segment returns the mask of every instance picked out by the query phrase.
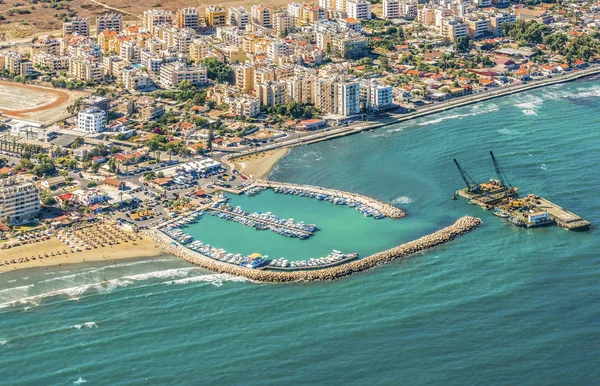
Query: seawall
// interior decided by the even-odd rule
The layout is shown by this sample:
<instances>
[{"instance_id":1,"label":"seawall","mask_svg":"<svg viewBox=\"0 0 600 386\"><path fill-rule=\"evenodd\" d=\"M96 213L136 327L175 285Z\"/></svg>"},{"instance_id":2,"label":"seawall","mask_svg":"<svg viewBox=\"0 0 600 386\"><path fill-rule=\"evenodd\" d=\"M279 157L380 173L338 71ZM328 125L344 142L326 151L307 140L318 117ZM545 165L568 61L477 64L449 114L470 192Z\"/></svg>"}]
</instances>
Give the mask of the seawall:
<instances>
[{"instance_id":1,"label":"seawall","mask_svg":"<svg viewBox=\"0 0 600 386\"><path fill-rule=\"evenodd\" d=\"M482 223L479 218L466 216L459 219L453 224L421 238L381 252L376 253L365 258L329 268L318 270L285 272L246 268L218 261L186 248L178 244L158 230L154 229L147 230L145 233L155 241L164 250L190 263L210 271L242 276L255 281L274 283L334 280L351 275L358 272L365 271L394 260L406 257L412 254L432 248L447 242L478 227Z\"/></svg>"},{"instance_id":2,"label":"seawall","mask_svg":"<svg viewBox=\"0 0 600 386\"><path fill-rule=\"evenodd\" d=\"M283 188L300 189L314 193L321 194L332 195L356 201L362 204L378 210L382 214L391 218L401 218L406 216L406 212L394 206L361 194L309 185L305 185L264 180L255 180L253 186L260 186L272 188Z\"/></svg>"}]
</instances>

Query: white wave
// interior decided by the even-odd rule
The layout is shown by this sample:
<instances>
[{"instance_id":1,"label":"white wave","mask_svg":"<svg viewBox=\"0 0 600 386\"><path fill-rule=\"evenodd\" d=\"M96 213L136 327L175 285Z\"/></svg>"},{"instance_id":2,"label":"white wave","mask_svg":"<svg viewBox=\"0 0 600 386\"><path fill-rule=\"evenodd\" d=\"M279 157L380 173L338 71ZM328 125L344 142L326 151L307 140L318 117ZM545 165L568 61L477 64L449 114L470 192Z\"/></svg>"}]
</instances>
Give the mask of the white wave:
<instances>
[{"instance_id":1,"label":"white wave","mask_svg":"<svg viewBox=\"0 0 600 386\"><path fill-rule=\"evenodd\" d=\"M98 327L95 322L87 322L83 324L88 328L98 328Z\"/></svg>"},{"instance_id":2,"label":"white wave","mask_svg":"<svg viewBox=\"0 0 600 386\"><path fill-rule=\"evenodd\" d=\"M545 171L549 170L548 169L546 164L541 164L540 169L544 170Z\"/></svg>"},{"instance_id":3,"label":"white wave","mask_svg":"<svg viewBox=\"0 0 600 386\"><path fill-rule=\"evenodd\" d=\"M0 346L4 345L8 343L8 341L4 340L2 341L0 341Z\"/></svg>"},{"instance_id":4,"label":"white wave","mask_svg":"<svg viewBox=\"0 0 600 386\"><path fill-rule=\"evenodd\" d=\"M76 385L82 384L87 382L88 381L83 378L84 377L79 377L78 380L74 381L73 384L78 384Z\"/></svg>"},{"instance_id":5,"label":"white wave","mask_svg":"<svg viewBox=\"0 0 600 386\"><path fill-rule=\"evenodd\" d=\"M248 282L252 280L246 278L227 274L212 274L210 275L204 275L189 277L181 279L169 281L164 282L164 284L185 284L199 282L205 282L213 285L217 287L222 286L223 282Z\"/></svg>"},{"instance_id":6,"label":"white wave","mask_svg":"<svg viewBox=\"0 0 600 386\"><path fill-rule=\"evenodd\" d=\"M410 197L404 196L401 196L397 197L392 200L391 199L391 203L396 204L407 204L413 201L412 200Z\"/></svg>"},{"instance_id":7,"label":"white wave","mask_svg":"<svg viewBox=\"0 0 600 386\"><path fill-rule=\"evenodd\" d=\"M218 282L220 286L223 281L248 281L246 279L235 276L225 275L210 275L187 277L191 272L200 270L196 267L186 267L182 268L170 269L141 274L131 275L120 278L65 288L59 289L45 293L36 295L32 295L26 290L34 285L13 288L12 290L19 289L23 292L11 293L12 300L7 299L2 303L0 303L0 309L22 304L37 306L40 300L45 298L57 296L66 296L71 300L79 300L79 297L88 292L92 291L103 294L111 292L118 288L124 287L133 284L137 281L141 281L153 279L181 279L171 281L168 283L183 284L184 282L179 280ZM216 278L195 279L198 277L205 277L208 276L218 276L217 280Z\"/></svg>"},{"instance_id":8,"label":"white wave","mask_svg":"<svg viewBox=\"0 0 600 386\"><path fill-rule=\"evenodd\" d=\"M180 268L157 271L141 274L126 276L122 279L138 281L152 279L167 279L171 278L184 277L188 275L192 271L199 269L195 267L186 267L184 268Z\"/></svg>"},{"instance_id":9,"label":"white wave","mask_svg":"<svg viewBox=\"0 0 600 386\"><path fill-rule=\"evenodd\" d=\"M493 103L488 105L476 105L472 107L470 113L446 115L441 116L438 118L423 122L418 124L420 126L427 126L427 125L440 123L447 120L456 119L460 119L491 113L499 110L499 106Z\"/></svg>"},{"instance_id":10,"label":"white wave","mask_svg":"<svg viewBox=\"0 0 600 386\"><path fill-rule=\"evenodd\" d=\"M521 109L522 113L526 115L532 116L533 115L537 115L537 110L543 105L544 99L537 96L531 95L525 95L517 98L517 102L514 106Z\"/></svg>"},{"instance_id":11,"label":"white wave","mask_svg":"<svg viewBox=\"0 0 600 386\"><path fill-rule=\"evenodd\" d=\"M17 281L18 280L15 279L7 281L7 283L12 283Z\"/></svg>"},{"instance_id":12,"label":"white wave","mask_svg":"<svg viewBox=\"0 0 600 386\"><path fill-rule=\"evenodd\" d=\"M77 324L70 327L74 328L78 330L81 330L82 326L81 324Z\"/></svg>"}]
</instances>

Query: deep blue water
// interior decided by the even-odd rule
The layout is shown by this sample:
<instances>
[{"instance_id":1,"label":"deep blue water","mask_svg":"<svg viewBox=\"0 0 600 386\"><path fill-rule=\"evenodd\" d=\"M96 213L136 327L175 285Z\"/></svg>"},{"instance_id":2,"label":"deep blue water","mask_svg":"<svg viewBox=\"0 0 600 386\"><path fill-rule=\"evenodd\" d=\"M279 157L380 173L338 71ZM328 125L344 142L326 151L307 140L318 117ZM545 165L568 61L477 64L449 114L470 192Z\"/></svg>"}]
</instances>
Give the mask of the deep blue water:
<instances>
[{"instance_id":1,"label":"deep blue water","mask_svg":"<svg viewBox=\"0 0 600 386\"><path fill-rule=\"evenodd\" d=\"M270 178L353 190L398 204L410 213L397 227L398 241L448 224L464 214L480 216L484 226L441 247L335 282L264 285L228 276L207 273L168 256L148 261L130 261L109 265L91 264L0 274L0 384L15 385L83 383L109 385L142 384L408 384L596 384L600 376L598 352L600 345L600 299L597 292L600 275L600 202L598 198L600 169L600 83L595 78L498 99L354 136L295 149L275 167ZM517 229L462 200L450 201L451 194L463 185L451 162L456 157L472 177L482 180L494 175L487 151L493 150L513 184L525 192L535 192L583 216L597 226L584 233L573 233L554 227L530 230ZM374 243L386 243L388 236L358 244L354 238L347 243L368 252ZM242 241L230 236L229 244ZM215 231L205 237L221 237Z\"/></svg>"}]
</instances>

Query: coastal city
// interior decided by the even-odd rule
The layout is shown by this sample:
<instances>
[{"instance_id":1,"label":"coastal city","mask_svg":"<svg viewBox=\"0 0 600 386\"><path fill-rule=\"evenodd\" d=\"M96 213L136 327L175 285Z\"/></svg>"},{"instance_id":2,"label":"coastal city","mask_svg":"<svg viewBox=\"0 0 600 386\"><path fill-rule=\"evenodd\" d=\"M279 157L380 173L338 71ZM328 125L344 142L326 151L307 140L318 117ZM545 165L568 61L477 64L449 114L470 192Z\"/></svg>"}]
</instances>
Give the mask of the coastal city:
<instances>
[{"instance_id":1,"label":"coastal city","mask_svg":"<svg viewBox=\"0 0 600 386\"><path fill-rule=\"evenodd\" d=\"M71 262L158 255L164 250L209 270L245 276L264 281L324 280L345 276L448 241L479 226L481 220L467 216L448 227L398 248L366 257L340 247L327 255L298 261L267 257L255 252L245 255L226 252L227 246L212 246L185 233L185 227L206 215L304 241L319 232L319 225L280 217L276 213L251 211L228 202L228 195L256 195L265 190L319 200L351 208L372 219L401 219L406 213L393 205L361 194L305 185L281 184L264 180L277 161L286 155L289 148L359 133L453 108L600 73L600 5L592 2L539 3L497 1L321 0L317 3L259 4L248 6L208 5L202 8L163 9L159 5L135 14L104 6L93 16L81 16L73 11L62 14L62 31L25 38L4 36L0 44L0 218L0 270ZM527 200L507 195L508 187L502 184L499 199L503 206L498 217L519 216L518 226L556 223L566 228L588 228L590 223L549 202L544 210L537 196ZM491 195L472 190L476 183L463 177L467 186L460 195L487 208ZM51 3L19 4L2 13L2 23Z\"/></svg>"}]
</instances>

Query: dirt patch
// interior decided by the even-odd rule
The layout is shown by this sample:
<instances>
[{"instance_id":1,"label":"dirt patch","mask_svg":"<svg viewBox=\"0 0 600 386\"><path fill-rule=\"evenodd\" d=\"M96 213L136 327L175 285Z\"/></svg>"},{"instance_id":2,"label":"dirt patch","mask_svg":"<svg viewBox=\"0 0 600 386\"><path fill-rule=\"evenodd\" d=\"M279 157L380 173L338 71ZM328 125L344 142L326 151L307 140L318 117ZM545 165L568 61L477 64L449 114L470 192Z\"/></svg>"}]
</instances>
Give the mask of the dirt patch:
<instances>
[{"instance_id":1,"label":"dirt patch","mask_svg":"<svg viewBox=\"0 0 600 386\"><path fill-rule=\"evenodd\" d=\"M69 115L66 111L69 102L79 97L87 95L87 92L61 90L37 86L4 81L0 81L0 112L4 115L17 118L26 118L44 124L52 123L62 119Z\"/></svg>"}]
</instances>

